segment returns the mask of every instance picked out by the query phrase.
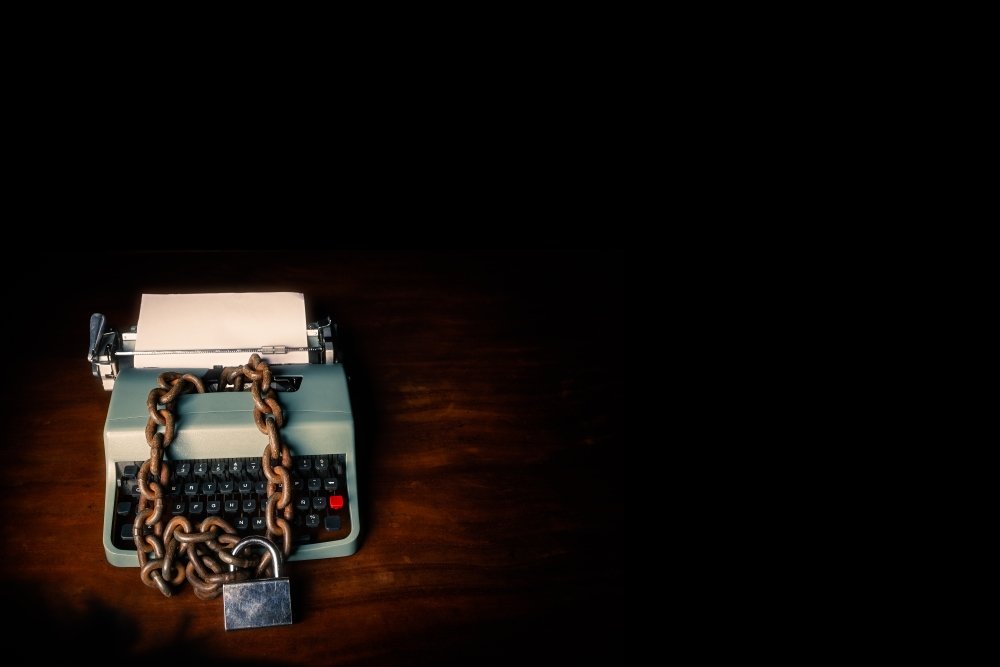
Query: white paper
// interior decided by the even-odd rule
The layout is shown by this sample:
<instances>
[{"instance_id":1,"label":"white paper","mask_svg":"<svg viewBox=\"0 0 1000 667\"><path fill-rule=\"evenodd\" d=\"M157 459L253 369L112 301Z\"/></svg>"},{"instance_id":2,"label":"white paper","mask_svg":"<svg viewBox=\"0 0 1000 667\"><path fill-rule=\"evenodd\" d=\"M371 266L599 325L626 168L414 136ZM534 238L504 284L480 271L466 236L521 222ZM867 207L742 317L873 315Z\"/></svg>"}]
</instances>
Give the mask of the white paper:
<instances>
[{"instance_id":1,"label":"white paper","mask_svg":"<svg viewBox=\"0 0 1000 667\"><path fill-rule=\"evenodd\" d=\"M170 350L216 350L224 348L257 348L268 346L307 347L305 306L303 293L270 292L265 293L150 294L143 294L137 327L135 351ZM210 353L135 355L133 359L136 368L210 368L217 365L234 366L247 363L252 352ZM260 354L270 364L308 363L308 350L279 354Z\"/></svg>"}]
</instances>

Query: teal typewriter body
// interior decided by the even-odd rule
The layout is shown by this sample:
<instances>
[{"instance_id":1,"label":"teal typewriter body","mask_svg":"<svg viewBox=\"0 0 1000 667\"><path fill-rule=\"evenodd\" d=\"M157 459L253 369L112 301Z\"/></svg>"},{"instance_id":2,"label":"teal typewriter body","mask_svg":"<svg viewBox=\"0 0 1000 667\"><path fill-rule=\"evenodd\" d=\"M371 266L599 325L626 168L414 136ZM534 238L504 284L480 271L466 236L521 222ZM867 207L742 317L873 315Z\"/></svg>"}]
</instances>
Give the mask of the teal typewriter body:
<instances>
[{"instance_id":1,"label":"teal typewriter body","mask_svg":"<svg viewBox=\"0 0 1000 667\"><path fill-rule=\"evenodd\" d=\"M348 556L356 552L361 531L354 424L347 375L333 345L335 326L329 321L307 325L310 345L310 364L271 364L275 389L285 418L280 437L292 452L292 497L296 512L292 521L294 550L289 561ZM254 424L252 399L248 391L208 391L178 397L175 439L164 451L171 473L164 491L164 510L168 516L185 516L195 525L213 515L224 519L242 536L266 535L265 512L267 482L260 465L268 439ZM136 368L128 361L134 334L107 329L102 316L92 316L90 360L93 372L112 391L103 435L106 466L103 541L106 558L115 567L139 566L131 530L140 496L135 476L150 452L144 432L149 418L146 400L164 369L209 378L212 368Z\"/></svg>"}]
</instances>

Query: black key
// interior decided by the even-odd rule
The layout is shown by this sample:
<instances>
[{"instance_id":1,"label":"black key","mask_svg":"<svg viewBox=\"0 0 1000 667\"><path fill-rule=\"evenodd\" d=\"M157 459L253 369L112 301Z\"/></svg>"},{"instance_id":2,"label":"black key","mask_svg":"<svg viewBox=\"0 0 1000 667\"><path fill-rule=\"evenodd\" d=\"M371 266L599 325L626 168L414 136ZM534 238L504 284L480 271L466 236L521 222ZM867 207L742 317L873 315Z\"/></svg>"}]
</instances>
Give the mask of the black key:
<instances>
[{"instance_id":1,"label":"black key","mask_svg":"<svg viewBox=\"0 0 1000 667\"><path fill-rule=\"evenodd\" d=\"M122 524L120 534L121 539L131 542L133 541L133 524Z\"/></svg>"},{"instance_id":2,"label":"black key","mask_svg":"<svg viewBox=\"0 0 1000 667\"><path fill-rule=\"evenodd\" d=\"M329 531L335 531L340 530L341 526L341 517L336 515L331 515L324 518L325 529Z\"/></svg>"},{"instance_id":3,"label":"black key","mask_svg":"<svg viewBox=\"0 0 1000 667\"><path fill-rule=\"evenodd\" d=\"M202 492L207 495L215 494L217 489L217 484L213 482L207 482L202 485Z\"/></svg>"},{"instance_id":4,"label":"black key","mask_svg":"<svg viewBox=\"0 0 1000 667\"><path fill-rule=\"evenodd\" d=\"M130 495L138 498L141 494L138 484L131 484L129 491Z\"/></svg>"},{"instance_id":5,"label":"black key","mask_svg":"<svg viewBox=\"0 0 1000 667\"><path fill-rule=\"evenodd\" d=\"M256 499L245 499L242 506L244 512L252 512L256 510Z\"/></svg>"},{"instance_id":6,"label":"black key","mask_svg":"<svg viewBox=\"0 0 1000 667\"><path fill-rule=\"evenodd\" d=\"M225 472L226 468L225 464L221 461L217 461L212 464L211 469L212 474L217 475L221 475Z\"/></svg>"},{"instance_id":7,"label":"black key","mask_svg":"<svg viewBox=\"0 0 1000 667\"><path fill-rule=\"evenodd\" d=\"M253 482L249 481L241 481L238 486L239 492L244 494L253 492Z\"/></svg>"},{"instance_id":8,"label":"black key","mask_svg":"<svg viewBox=\"0 0 1000 667\"><path fill-rule=\"evenodd\" d=\"M235 523L235 527L239 530L245 530L249 529L250 521L249 517L242 516L237 519Z\"/></svg>"},{"instance_id":9,"label":"black key","mask_svg":"<svg viewBox=\"0 0 1000 667\"><path fill-rule=\"evenodd\" d=\"M225 509L226 513L235 513L239 511L239 501L235 500L229 500L225 502Z\"/></svg>"},{"instance_id":10,"label":"black key","mask_svg":"<svg viewBox=\"0 0 1000 667\"><path fill-rule=\"evenodd\" d=\"M246 464L246 471L251 474L255 474L260 470L261 462L258 460L252 460Z\"/></svg>"},{"instance_id":11,"label":"black key","mask_svg":"<svg viewBox=\"0 0 1000 667\"><path fill-rule=\"evenodd\" d=\"M175 501L171 507L171 511L173 515L179 515L184 513L186 509L184 501Z\"/></svg>"},{"instance_id":12,"label":"black key","mask_svg":"<svg viewBox=\"0 0 1000 667\"><path fill-rule=\"evenodd\" d=\"M192 501L190 504L190 514L195 515L199 515L203 513L204 509L204 503L200 501Z\"/></svg>"},{"instance_id":13,"label":"black key","mask_svg":"<svg viewBox=\"0 0 1000 667\"><path fill-rule=\"evenodd\" d=\"M198 495L198 483L186 483L184 486L184 491L185 495Z\"/></svg>"},{"instance_id":14,"label":"black key","mask_svg":"<svg viewBox=\"0 0 1000 667\"><path fill-rule=\"evenodd\" d=\"M118 515L124 516L128 515L131 511L131 502L124 501L126 502L120 502L117 504L116 511Z\"/></svg>"},{"instance_id":15,"label":"black key","mask_svg":"<svg viewBox=\"0 0 1000 667\"><path fill-rule=\"evenodd\" d=\"M300 457L296 464L297 469L301 472L309 472L312 467L312 462L310 458L306 457Z\"/></svg>"},{"instance_id":16,"label":"black key","mask_svg":"<svg viewBox=\"0 0 1000 667\"><path fill-rule=\"evenodd\" d=\"M298 498L296 506L299 511L308 511L310 506L310 501L308 496L304 496Z\"/></svg>"},{"instance_id":17,"label":"black key","mask_svg":"<svg viewBox=\"0 0 1000 667\"><path fill-rule=\"evenodd\" d=\"M195 464L194 473L198 476L203 476L207 474L208 470L208 466L207 462L201 461Z\"/></svg>"},{"instance_id":18,"label":"black key","mask_svg":"<svg viewBox=\"0 0 1000 667\"><path fill-rule=\"evenodd\" d=\"M308 487L309 491L319 491L321 487L321 479L313 477L308 480Z\"/></svg>"},{"instance_id":19,"label":"black key","mask_svg":"<svg viewBox=\"0 0 1000 667\"><path fill-rule=\"evenodd\" d=\"M336 456L334 462L334 468L336 475L340 476L344 474L345 455L341 454Z\"/></svg>"},{"instance_id":20,"label":"black key","mask_svg":"<svg viewBox=\"0 0 1000 667\"><path fill-rule=\"evenodd\" d=\"M219 489L219 493L228 494L232 493L234 485L233 481L225 481L219 483L218 487Z\"/></svg>"},{"instance_id":21,"label":"black key","mask_svg":"<svg viewBox=\"0 0 1000 667\"><path fill-rule=\"evenodd\" d=\"M252 526L254 530L262 530L266 528L266 521L264 517L253 517L252 522Z\"/></svg>"},{"instance_id":22,"label":"black key","mask_svg":"<svg viewBox=\"0 0 1000 667\"><path fill-rule=\"evenodd\" d=\"M292 481L292 487L294 491L299 491L303 490L304 486L302 480L296 477Z\"/></svg>"},{"instance_id":23,"label":"black key","mask_svg":"<svg viewBox=\"0 0 1000 667\"><path fill-rule=\"evenodd\" d=\"M327 501L325 497L321 496L317 496L312 499L312 503L313 509L318 510L316 511L325 509Z\"/></svg>"},{"instance_id":24,"label":"black key","mask_svg":"<svg viewBox=\"0 0 1000 667\"><path fill-rule=\"evenodd\" d=\"M172 483L167 486L167 495L178 495L180 487L177 483Z\"/></svg>"},{"instance_id":25,"label":"black key","mask_svg":"<svg viewBox=\"0 0 1000 667\"><path fill-rule=\"evenodd\" d=\"M222 501L215 500L207 502L207 510L209 514L220 514L222 507Z\"/></svg>"},{"instance_id":26,"label":"black key","mask_svg":"<svg viewBox=\"0 0 1000 667\"><path fill-rule=\"evenodd\" d=\"M318 514L309 514L306 516L305 523L306 527L310 528L314 528L318 527L320 522L320 518Z\"/></svg>"},{"instance_id":27,"label":"black key","mask_svg":"<svg viewBox=\"0 0 1000 667\"><path fill-rule=\"evenodd\" d=\"M255 490L258 495L265 495L267 491L267 483L264 479L255 483Z\"/></svg>"},{"instance_id":28,"label":"black key","mask_svg":"<svg viewBox=\"0 0 1000 667\"><path fill-rule=\"evenodd\" d=\"M133 478L137 475L138 471L138 467L135 465L130 464L123 467L123 477L129 478Z\"/></svg>"},{"instance_id":29,"label":"black key","mask_svg":"<svg viewBox=\"0 0 1000 667\"><path fill-rule=\"evenodd\" d=\"M328 492L336 492L339 486L337 478L328 478L323 480L324 484L324 489Z\"/></svg>"},{"instance_id":30,"label":"black key","mask_svg":"<svg viewBox=\"0 0 1000 667\"><path fill-rule=\"evenodd\" d=\"M314 464L315 469L319 472L325 472L328 468L328 460L324 457L319 457L315 459Z\"/></svg>"},{"instance_id":31,"label":"black key","mask_svg":"<svg viewBox=\"0 0 1000 667\"><path fill-rule=\"evenodd\" d=\"M189 462L182 462L177 464L176 470L176 474L180 476L187 476L190 472L191 467Z\"/></svg>"},{"instance_id":32,"label":"black key","mask_svg":"<svg viewBox=\"0 0 1000 667\"><path fill-rule=\"evenodd\" d=\"M233 460L229 466L229 470L232 474L237 475L242 473L243 467L242 461L238 460Z\"/></svg>"}]
</instances>

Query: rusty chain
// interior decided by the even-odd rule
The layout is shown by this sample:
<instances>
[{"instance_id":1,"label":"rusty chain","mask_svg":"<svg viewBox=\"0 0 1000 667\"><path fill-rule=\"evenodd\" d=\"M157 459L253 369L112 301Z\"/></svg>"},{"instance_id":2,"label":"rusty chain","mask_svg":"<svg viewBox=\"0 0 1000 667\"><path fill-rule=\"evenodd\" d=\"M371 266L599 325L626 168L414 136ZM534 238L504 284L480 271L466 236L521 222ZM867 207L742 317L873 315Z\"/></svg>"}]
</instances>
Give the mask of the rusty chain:
<instances>
[{"instance_id":1,"label":"rusty chain","mask_svg":"<svg viewBox=\"0 0 1000 667\"><path fill-rule=\"evenodd\" d=\"M234 557L231 550L240 540L235 527L220 517L208 517L195 527L187 517L177 516L165 521L164 490L170 480L170 466L163 454L176 435L176 398L191 391L205 393L204 382L195 375L164 371L147 397L148 421L144 432L151 455L142 465L136 478L140 494L133 531L140 567L140 579L148 586L157 588L167 597L172 596L171 586L180 586L186 577L198 598L211 599L220 595L223 583L249 579L251 569L258 578L268 573L271 559L267 552L261 557ZM281 441L279 430L284 424L283 413L271 386L272 372L258 354L253 354L246 365L223 368L219 378L219 391L232 385L232 391L242 391L248 381L254 406L253 417L256 427L269 438L262 455L262 469L267 479L265 514L267 536L280 546L286 558L292 551L292 522L294 511L291 495L291 452Z\"/></svg>"}]
</instances>

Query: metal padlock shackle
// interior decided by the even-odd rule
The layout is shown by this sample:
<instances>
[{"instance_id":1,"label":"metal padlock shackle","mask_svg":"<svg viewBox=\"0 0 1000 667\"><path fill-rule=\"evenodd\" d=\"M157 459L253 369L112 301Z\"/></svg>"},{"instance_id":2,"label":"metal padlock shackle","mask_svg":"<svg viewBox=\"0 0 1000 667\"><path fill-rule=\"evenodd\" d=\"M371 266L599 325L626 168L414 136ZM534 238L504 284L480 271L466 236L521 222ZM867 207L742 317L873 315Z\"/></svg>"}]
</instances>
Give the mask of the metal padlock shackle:
<instances>
[{"instance_id":1,"label":"metal padlock shackle","mask_svg":"<svg viewBox=\"0 0 1000 667\"><path fill-rule=\"evenodd\" d=\"M234 557L238 555L239 551L248 546L254 545L263 547L267 549L271 555L274 566L274 578L282 578L282 561L281 554L276 545L269 539L259 536L247 536L239 541L232 549L232 554ZM235 564L229 563L230 571L236 571Z\"/></svg>"}]
</instances>

